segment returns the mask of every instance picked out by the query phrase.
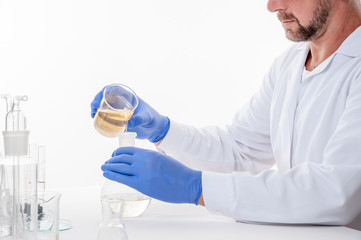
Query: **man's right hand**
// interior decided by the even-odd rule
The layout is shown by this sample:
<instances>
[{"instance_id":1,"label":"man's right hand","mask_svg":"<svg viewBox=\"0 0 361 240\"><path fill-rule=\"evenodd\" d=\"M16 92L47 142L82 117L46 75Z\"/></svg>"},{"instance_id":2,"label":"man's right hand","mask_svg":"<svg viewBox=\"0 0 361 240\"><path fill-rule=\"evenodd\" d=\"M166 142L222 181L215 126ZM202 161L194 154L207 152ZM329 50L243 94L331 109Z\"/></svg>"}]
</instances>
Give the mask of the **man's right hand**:
<instances>
[{"instance_id":1,"label":"man's right hand","mask_svg":"<svg viewBox=\"0 0 361 240\"><path fill-rule=\"evenodd\" d=\"M149 105L138 96L139 102L138 106L134 112L132 118L128 122L128 132L137 132L137 138L142 139L148 139L151 143L156 143L162 140L166 135L169 129L170 125L170 120L165 116L161 115ZM102 99L104 87L95 97L91 104L91 115L93 119Z\"/></svg>"},{"instance_id":2,"label":"man's right hand","mask_svg":"<svg viewBox=\"0 0 361 240\"><path fill-rule=\"evenodd\" d=\"M170 125L170 121L168 117L161 115L154 109L139 97L139 103L132 117L128 122L128 131L137 133L137 138L144 139L148 139L151 143L156 143L162 140L166 135L169 129Z\"/></svg>"}]
</instances>

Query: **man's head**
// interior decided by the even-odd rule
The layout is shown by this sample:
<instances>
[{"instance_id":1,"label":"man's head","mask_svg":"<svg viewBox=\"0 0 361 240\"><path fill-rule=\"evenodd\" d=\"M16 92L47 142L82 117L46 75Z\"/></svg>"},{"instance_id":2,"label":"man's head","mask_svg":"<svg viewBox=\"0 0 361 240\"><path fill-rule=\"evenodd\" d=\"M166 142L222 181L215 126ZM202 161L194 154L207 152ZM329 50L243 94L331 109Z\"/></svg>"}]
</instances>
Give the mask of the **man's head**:
<instances>
[{"instance_id":1,"label":"man's head","mask_svg":"<svg viewBox=\"0 0 361 240\"><path fill-rule=\"evenodd\" d=\"M314 39L318 37L325 29L328 18L333 6L330 0L305 0L301 1L285 0L268 0L268 10L272 12L277 12L278 18L281 21L286 33L287 38L293 41L309 41Z\"/></svg>"}]
</instances>

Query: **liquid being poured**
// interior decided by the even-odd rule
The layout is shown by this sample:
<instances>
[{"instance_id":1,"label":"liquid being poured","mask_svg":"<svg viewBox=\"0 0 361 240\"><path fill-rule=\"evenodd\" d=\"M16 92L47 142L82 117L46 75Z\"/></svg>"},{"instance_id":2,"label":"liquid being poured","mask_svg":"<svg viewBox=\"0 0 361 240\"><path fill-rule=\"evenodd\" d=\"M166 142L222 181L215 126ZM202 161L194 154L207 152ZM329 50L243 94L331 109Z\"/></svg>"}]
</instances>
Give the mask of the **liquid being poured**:
<instances>
[{"instance_id":1,"label":"liquid being poured","mask_svg":"<svg viewBox=\"0 0 361 240\"><path fill-rule=\"evenodd\" d=\"M97 113L95 117L94 126L97 131L104 136L112 138L116 137L122 132L126 132L127 130L127 123L131 117L134 111L126 109L122 110L116 112L111 110L106 110L100 109Z\"/></svg>"}]
</instances>

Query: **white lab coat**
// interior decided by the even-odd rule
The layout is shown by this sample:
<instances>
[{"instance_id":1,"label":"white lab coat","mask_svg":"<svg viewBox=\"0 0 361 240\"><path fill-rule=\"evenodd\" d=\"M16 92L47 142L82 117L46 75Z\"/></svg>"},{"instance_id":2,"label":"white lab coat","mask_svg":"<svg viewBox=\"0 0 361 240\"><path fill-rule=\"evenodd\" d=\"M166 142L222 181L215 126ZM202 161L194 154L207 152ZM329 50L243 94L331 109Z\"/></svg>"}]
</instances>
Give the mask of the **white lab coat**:
<instances>
[{"instance_id":1,"label":"white lab coat","mask_svg":"<svg viewBox=\"0 0 361 240\"><path fill-rule=\"evenodd\" d=\"M211 211L218 212L240 221L282 223L346 225L361 211L361 26L344 41L339 49L320 65L306 78L302 80L304 65L309 49L308 43L297 43L276 59L265 79L261 89L237 114L232 124L224 129L216 127L198 129L171 121L169 132L158 148L165 153L194 168L205 170L202 174L203 195L206 207ZM271 169L275 162L279 170Z\"/></svg>"}]
</instances>

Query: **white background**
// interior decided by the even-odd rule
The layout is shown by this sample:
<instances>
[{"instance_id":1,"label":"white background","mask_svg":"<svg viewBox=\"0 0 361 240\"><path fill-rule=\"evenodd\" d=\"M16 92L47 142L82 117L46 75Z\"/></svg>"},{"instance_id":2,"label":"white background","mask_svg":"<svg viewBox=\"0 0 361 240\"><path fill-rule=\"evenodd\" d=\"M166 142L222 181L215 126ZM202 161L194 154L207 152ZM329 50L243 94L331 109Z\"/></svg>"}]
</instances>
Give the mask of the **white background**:
<instances>
[{"instance_id":1,"label":"white background","mask_svg":"<svg viewBox=\"0 0 361 240\"><path fill-rule=\"evenodd\" d=\"M274 59L291 44L284 36L284 32L275 14L268 13L266 7L267 1L216 0L10 0L0 0L0 93L27 94L30 100L22 104L31 131L30 142L47 146L47 187L59 187L97 185L103 182L100 166L109 157L117 145L117 140L102 137L94 130L90 112L90 103L97 92L105 85L116 82L128 85L141 97L161 113L176 121L200 126L213 125L223 126L230 123L235 113L259 88L264 76ZM0 103L0 129L4 131L5 101ZM146 148L155 148L147 141L137 141L137 145Z\"/></svg>"}]
</instances>

